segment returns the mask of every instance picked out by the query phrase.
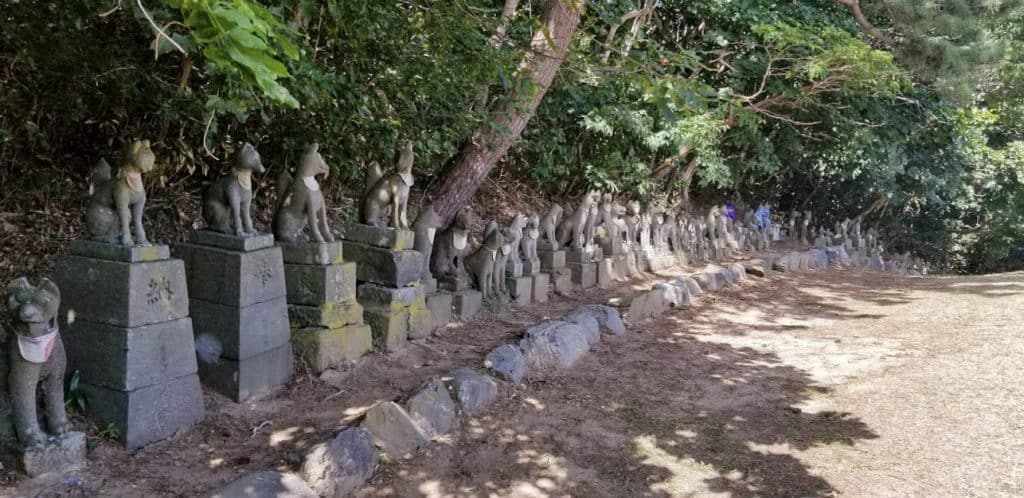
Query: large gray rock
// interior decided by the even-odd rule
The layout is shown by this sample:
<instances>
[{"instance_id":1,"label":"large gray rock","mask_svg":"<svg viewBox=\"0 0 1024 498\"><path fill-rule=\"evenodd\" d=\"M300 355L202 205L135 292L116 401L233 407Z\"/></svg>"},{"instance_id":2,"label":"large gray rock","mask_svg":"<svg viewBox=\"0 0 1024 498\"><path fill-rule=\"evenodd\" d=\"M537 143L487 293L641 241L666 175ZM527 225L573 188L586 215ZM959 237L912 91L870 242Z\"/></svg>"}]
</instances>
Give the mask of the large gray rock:
<instances>
[{"instance_id":1,"label":"large gray rock","mask_svg":"<svg viewBox=\"0 0 1024 498\"><path fill-rule=\"evenodd\" d=\"M79 320L70 329L65 323L63 330L74 332L64 334L63 341L67 351L69 371L79 370L83 379L100 386L125 391L130 391L156 384L168 379L196 373L197 367L192 325L189 317L177 320L132 328L117 327Z\"/></svg>"},{"instance_id":2,"label":"large gray rock","mask_svg":"<svg viewBox=\"0 0 1024 498\"><path fill-rule=\"evenodd\" d=\"M673 281L673 285L686 287L691 299L704 293L703 290L697 281L693 277L685 275L676 277Z\"/></svg>"},{"instance_id":3,"label":"large gray rock","mask_svg":"<svg viewBox=\"0 0 1024 498\"><path fill-rule=\"evenodd\" d=\"M351 427L342 431L331 441L314 446L306 456L302 465L302 475L308 485L317 495L329 498L342 498L350 494L371 478L379 463L378 453L373 444L372 434L363 427Z\"/></svg>"},{"instance_id":4,"label":"large gray rock","mask_svg":"<svg viewBox=\"0 0 1024 498\"><path fill-rule=\"evenodd\" d=\"M294 474L271 471L259 471L246 474L229 484L224 488L212 495L212 498L316 498L317 494L308 484Z\"/></svg>"},{"instance_id":5,"label":"large gray rock","mask_svg":"<svg viewBox=\"0 0 1024 498\"><path fill-rule=\"evenodd\" d=\"M666 308L673 308L689 304L689 294L685 286L676 286L669 283L660 282L653 285L650 292L654 295L655 299L663 303Z\"/></svg>"},{"instance_id":6,"label":"large gray rock","mask_svg":"<svg viewBox=\"0 0 1024 498\"><path fill-rule=\"evenodd\" d=\"M362 426L372 433L375 444L393 458L397 459L414 452L429 443L429 437L424 431L401 406L393 402L383 402L373 407L366 413Z\"/></svg>"},{"instance_id":7,"label":"large gray rock","mask_svg":"<svg viewBox=\"0 0 1024 498\"><path fill-rule=\"evenodd\" d=\"M532 372L540 372L556 368L569 368L589 351L589 344L586 338L586 331L575 324L561 321L546 321L533 326L527 329L519 345L526 360L528 370Z\"/></svg>"},{"instance_id":8,"label":"large gray rock","mask_svg":"<svg viewBox=\"0 0 1024 498\"><path fill-rule=\"evenodd\" d=\"M822 249L811 249L810 254L811 268L826 268L829 264L829 259L828 255L826 251Z\"/></svg>"},{"instance_id":9,"label":"large gray rock","mask_svg":"<svg viewBox=\"0 0 1024 498\"><path fill-rule=\"evenodd\" d=\"M591 317L597 322L601 329L610 334L615 335L619 335L626 332L625 326L618 310L610 306L598 304L587 304L579 307L566 317L568 318L578 314L586 315Z\"/></svg>"},{"instance_id":10,"label":"large gray rock","mask_svg":"<svg viewBox=\"0 0 1024 498\"><path fill-rule=\"evenodd\" d=\"M519 383L526 374L526 361L521 350L515 346L507 344L498 347L491 351L485 359L484 366L492 371L498 376L514 382Z\"/></svg>"},{"instance_id":11,"label":"large gray rock","mask_svg":"<svg viewBox=\"0 0 1024 498\"><path fill-rule=\"evenodd\" d=\"M767 276L770 270L769 265L762 259L754 259L745 263L744 266L746 272L755 276L763 278Z\"/></svg>"},{"instance_id":12,"label":"large gray rock","mask_svg":"<svg viewBox=\"0 0 1024 498\"><path fill-rule=\"evenodd\" d=\"M587 333L585 336L589 345L592 346L600 342L600 326L596 319L588 314L574 311L562 318L562 321L576 324Z\"/></svg>"},{"instance_id":13,"label":"large gray rock","mask_svg":"<svg viewBox=\"0 0 1024 498\"><path fill-rule=\"evenodd\" d=\"M741 281L745 279L746 274L746 270L742 263L735 262L728 265L727 271L731 273L733 283Z\"/></svg>"},{"instance_id":14,"label":"large gray rock","mask_svg":"<svg viewBox=\"0 0 1024 498\"><path fill-rule=\"evenodd\" d=\"M468 368L461 368L452 373L452 383L456 397L463 411L468 414L473 414L492 402L497 396L497 383L489 377Z\"/></svg>"},{"instance_id":15,"label":"large gray rock","mask_svg":"<svg viewBox=\"0 0 1024 498\"><path fill-rule=\"evenodd\" d=\"M432 377L425 386L406 403L406 407L409 414L425 433L432 438L436 438L449 432L454 424L456 419L455 404L442 380L437 377Z\"/></svg>"},{"instance_id":16,"label":"large gray rock","mask_svg":"<svg viewBox=\"0 0 1024 498\"><path fill-rule=\"evenodd\" d=\"M718 273L703 271L691 276L699 285L704 292L718 291L725 283L724 276Z\"/></svg>"}]
</instances>

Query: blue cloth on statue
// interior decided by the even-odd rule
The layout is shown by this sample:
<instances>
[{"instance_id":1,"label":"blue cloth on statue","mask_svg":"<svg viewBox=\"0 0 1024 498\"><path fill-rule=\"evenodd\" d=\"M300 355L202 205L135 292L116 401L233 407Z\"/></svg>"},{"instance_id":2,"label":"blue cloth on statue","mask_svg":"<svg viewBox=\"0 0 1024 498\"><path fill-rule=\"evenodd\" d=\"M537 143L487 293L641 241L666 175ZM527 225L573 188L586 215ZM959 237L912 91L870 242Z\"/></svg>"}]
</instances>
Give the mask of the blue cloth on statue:
<instances>
[{"instance_id":1,"label":"blue cloth on statue","mask_svg":"<svg viewBox=\"0 0 1024 498\"><path fill-rule=\"evenodd\" d=\"M730 204L725 206L725 215L729 218L735 220L735 210L734 206Z\"/></svg>"},{"instance_id":2,"label":"blue cloth on statue","mask_svg":"<svg viewBox=\"0 0 1024 498\"><path fill-rule=\"evenodd\" d=\"M763 228L767 228L771 226L770 210L762 205L755 211L754 215L757 221L758 227Z\"/></svg>"}]
</instances>

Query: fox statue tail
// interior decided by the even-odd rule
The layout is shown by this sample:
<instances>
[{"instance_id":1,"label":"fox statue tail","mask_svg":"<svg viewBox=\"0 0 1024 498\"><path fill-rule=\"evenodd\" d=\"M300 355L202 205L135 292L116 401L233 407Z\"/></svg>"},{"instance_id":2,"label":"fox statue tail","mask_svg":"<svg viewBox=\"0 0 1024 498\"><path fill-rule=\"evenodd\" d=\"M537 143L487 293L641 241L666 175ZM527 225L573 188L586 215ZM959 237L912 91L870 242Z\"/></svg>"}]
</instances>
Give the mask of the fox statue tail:
<instances>
[{"instance_id":1,"label":"fox statue tail","mask_svg":"<svg viewBox=\"0 0 1024 498\"><path fill-rule=\"evenodd\" d=\"M100 159L91 172L89 188L89 196L93 195L97 187L101 184L108 181L112 178L112 173L111 168L105 159Z\"/></svg>"}]
</instances>

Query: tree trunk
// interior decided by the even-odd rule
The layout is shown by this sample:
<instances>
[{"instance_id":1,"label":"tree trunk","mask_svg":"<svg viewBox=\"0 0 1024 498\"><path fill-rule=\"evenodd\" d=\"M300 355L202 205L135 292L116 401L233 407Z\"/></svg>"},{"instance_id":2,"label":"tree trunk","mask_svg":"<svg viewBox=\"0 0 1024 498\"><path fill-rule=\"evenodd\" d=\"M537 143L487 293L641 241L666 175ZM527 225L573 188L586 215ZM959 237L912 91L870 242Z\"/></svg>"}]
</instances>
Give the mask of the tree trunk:
<instances>
[{"instance_id":1,"label":"tree trunk","mask_svg":"<svg viewBox=\"0 0 1024 498\"><path fill-rule=\"evenodd\" d=\"M890 47L895 46L895 41L887 35L879 30L870 23L864 15L860 8L859 0L836 0L836 2L849 8L859 26L866 32L875 38L881 41L886 45Z\"/></svg>"},{"instance_id":2,"label":"tree trunk","mask_svg":"<svg viewBox=\"0 0 1024 498\"><path fill-rule=\"evenodd\" d=\"M468 203L494 166L500 161L531 119L558 71L579 24L583 3L578 0L547 0L541 23L541 29L534 33L529 51L524 57L517 75L518 80L530 81L533 85L517 85L516 88L527 88L526 93L513 93L509 99L491 113L491 123L474 135L427 192L427 198L443 221L447 224L459 209Z\"/></svg>"}]
</instances>

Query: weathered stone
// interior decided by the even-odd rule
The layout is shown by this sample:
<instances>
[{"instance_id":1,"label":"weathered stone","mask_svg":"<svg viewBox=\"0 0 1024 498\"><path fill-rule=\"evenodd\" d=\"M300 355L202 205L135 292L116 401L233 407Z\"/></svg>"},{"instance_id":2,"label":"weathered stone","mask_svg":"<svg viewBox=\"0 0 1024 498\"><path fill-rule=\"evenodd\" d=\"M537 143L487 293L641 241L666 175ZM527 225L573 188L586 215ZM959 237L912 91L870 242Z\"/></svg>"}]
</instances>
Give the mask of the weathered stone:
<instances>
[{"instance_id":1,"label":"weathered stone","mask_svg":"<svg viewBox=\"0 0 1024 498\"><path fill-rule=\"evenodd\" d=\"M422 271L422 255L418 252L410 250L392 250L356 243L347 243L345 251L346 259L357 263L357 277L359 281L376 283L386 287L400 288L418 282Z\"/></svg>"},{"instance_id":2,"label":"weathered stone","mask_svg":"<svg viewBox=\"0 0 1024 498\"><path fill-rule=\"evenodd\" d=\"M595 263L584 263L582 264L570 264L568 265L571 271L572 279L573 283L580 287L582 289L588 289L597 284L597 269Z\"/></svg>"},{"instance_id":3,"label":"weathered stone","mask_svg":"<svg viewBox=\"0 0 1024 498\"><path fill-rule=\"evenodd\" d=\"M703 291L718 291L725 283L724 276L716 272L710 272L705 271L690 275L700 286Z\"/></svg>"},{"instance_id":4,"label":"weathered stone","mask_svg":"<svg viewBox=\"0 0 1024 498\"><path fill-rule=\"evenodd\" d=\"M408 330L407 334L409 339L422 339L428 337L434 329L431 312L424 303L421 307L417 305L409 308L407 311L408 315Z\"/></svg>"},{"instance_id":5,"label":"weathered stone","mask_svg":"<svg viewBox=\"0 0 1024 498\"><path fill-rule=\"evenodd\" d=\"M589 346L592 346L600 342L600 327L596 319L588 314L574 311L562 318L562 321L578 325L585 333L585 337Z\"/></svg>"},{"instance_id":6,"label":"weathered stone","mask_svg":"<svg viewBox=\"0 0 1024 498\"><path fill-rule=\"evenodd\" d=\"M55 281L61 290L63 310L74 311L77 319L117 326L130 328L189 317L189 305L184 263L179 258L153 262L129 263L74 256L69 256L59 262L55 270Z\"/></svg>"},{"instance_id":7,"label":"weathered stone","mask_svg":"<svg viewBox=\"0 0 1024 498\"><path fill-rule=\"evenodd\" d=\"M365 310L364 317L372 332L374 345L382 350L390 352L397 351L406 345L408 336L409 316L409 311Z\"/></svg>"},{"instance_id":8,"label":"weathered stone","mask_svg":"<svg viewBox=\"0 0 1024 498\"><path fill-rule=\"evenodd\" d=\"M731 274L732 282L737 282L741 281L745 279L746 271L744 267L741 263L735 262L728 265L727 269Z\"/></svg>"},{"instance_id":9,"label":"weathered stone","mask_svg":"<svg viewBox=\"0 0 1024 498\"><path fill-rule=\"evenodd\" d=\"M130 391L162 382L167 379L197 373L196 355L191 318L182 319L132 328L115 327L77 319L72 326L64 324L63 330L68 332L63 337L68 359L69 373L78 369L82 378L93 384L117 390Z\"/></svg>"},{"instance_id":10,"label":"weathered stone","mask_svg":"<svg viewBox=\"0 0 1024 498\"><path fill-rule=\"evenodd\" d=\"M553 270L564 267L566 264L566 254L564 250L552 251L547 251L538 249L537 253L541 263L541 270L549 273Z\"/></svg>"},{"instance_id":11,"label":"weathered stone","mask_svg":"<svg viewBox=\"0 0 1024 498\"><path fill-rule=\"evenodd\" d=\"M340 236L347 241L388 249L399 250L413 249L415 240L415 234L412 230L397 229L386 227L380 227L358 223L346 223L341 226Z\"/></svg>"},{"instance_id":12,"label":"weathered stone","mask_svg":"<svg viewBox=\"0 0 1024 498\"><path fill-rule=\"evenodd\" d=\"M641 321L653 315L664 311L664 306L653 301L653 294L648 291L636 293L623 299L626 306L626 320L635 325Z\"/></svg>"},{"instance_id":13,"label":"weathered stone","mask_svg":"<svg viewBox=\"0 0 1024 498\"><path fill-rule=\"evenodd\" d=\"M569 368L586 354L589 349L585 331L575 324L561 321L546 321L528 328L519 344L527 363L528 372L538 373L554 368Z\"/></svg>"},{"instance_id":14,"label":"weathered stone","mask_svg":"<svg viewBox=\"0 0 1024 498\"><path fill-rule=\"evenodd\" d=\"M630 276L631 276L631 271L628 262L628 255L624 253L613 256L612 261L612 267L613 275L616 280L624 280Z\"/></svg>"},{"instance_id":15,"label":"weathered stone","mask_svg":"<svg viewBox=\"0 0 1024 498\"><path fill-rule=\"evenodd\" d=\"M530 303L532 295L532 290L533 278L526 276L527 277L511 278L507 278L506 283L509 289L511 296L514 300L515 304L519 306L525 306Z\"/></svg>"},{"instance_id":16,"label":"weathered stone","mask_svg":"<svg viewBox=\"0 0 1024 498\"><path fill-rule=\"evenodd\" d=\"M618 310L610 306L595 304L588 304L579 307L569 315L584 314L595 319L602 330L613 335L620 335L625 333L626 329Z\"/></svg>"},{"instance_id":17,"label":"weathered stone","mask_svg":"<svg viewBox=\"0 0 1024 498\"><path fill-rule=\"evenodd\" d=\"M526 361L521 350L515 346L506 344L496 348L489 353L485 359L484 366L492 371L498 376L517 383L521 382L526 373Z\"/></svg>"},{"instance_id":18,"label":"weathered stone","mask_svg":"<svg viewBox=\"0 0 1024 498\"><path fill-rule=\"evenodd\" d=\"M703 290L697 281L692 276L682 275L673 279L673 285L685 287L691 299L704 293Z\"/></svg>"},{"instance_id":19,"label":"weathered stone","mask_svg":"<svg viewBox=\"0 0 1024 498\"><path fill-rule=\"evenodd\" d=\"M600 247L594 246L584 249L571 249L566 252L566 264L577 264L592 263L603 259L603 252Z\"/></svg>"},{"instance_id":20,"label":"weathered stone","mask_svg":"<svg viewBox=\"0 0 1024 498\"><path fill-rule=\"evenodd\" d=\"M746 272L752 275L763 278L769 275L769 269L765 261L761 259L755 259L745 262L744 267Z\"/></svg>"},{"instance_id":21,"label":"weathered stone","mask_svg":"<svg viewBox=\"0 0 1024 498\"><path fill-rule=\"evenodd\" d=\"M533 276L531 284L531 291L532 301L538 303L546 303L548 300L548 295L550 283L550 275L546 273L538 273Z\"/></svg>"},{"instance_id":22,"label":"weathered stone","mask_svg":"<svg viewBox=\"0 0 1024 498\"><path fill-rule=\"evenodd\" d=\"M241 308L211 303L196 299L191 300L191 310L195 337L204 335L214 338L219 342L222 356L229 359L245 359L286 344L290 338L287 303L283 297Z\"/></svg>"},{"instance_id":23,"label":"weathered stone","mask_svg":"<svg viewBox=\"0 0 1024 498\"><path fill-rule=\"evenodd\" d=\"M423 289L426 294L430 294L434 293L438 291L438 282L436 278L430 277L429 278L421 276L421 280L420 285Z\"/></svg>"},{"instance_id":24,"label":"weathered stone","mask_svg":"<svg viewBox=\"0 0 1024 498\"><path fill-rule=\"evenodd\" d=\"M452 380L455 396L463 412L470 414L475 413L495 400L497 396L497 384L493 379L468 368L461 368L452 373Z\"/></svg>"},{"instance_id":25,"label":"weathered stone","mask_svg":"<svg viewBox=\"0 0 1024 498\"><path fill-rule=\"evenodd\" d=\"M184 261L188 279L188 290L190 299L229 306L244 307L285 296L286 290L284 273L280 249L273 247L246 252L241 252L191 244L174 244L171 253Z\"/></svg>"},{"instance_id":26,"label":"weathered stone","mask_svg":"<svg viewBox=\"0 0 1024 498\"><path fill-rule=\"evenodd\" d=\"M574 286L571 274L560 273L556 273L553 275L554 281L554 289L557 294L566 295L573 291Z\"/></svg>"},{"instance_id":27,"label":"weathered stone","mask_svg":"<svg viewBox=\"0 0 1024 498\"><path fill-rule=\"evenodd\" d=\"M542 271L542 269L539 258L536 260L527 260L523 261L523 273L526 275L534 276Z\"/></svg>"},{"instance_id":28,"label":"weathered stone","mask_svg":"<svg viewBox=\"0 0 1024 498\"><path fill-rule=\"evenodd\" d=\"M438 287L444 290L455 293L461 292L469 289L470 283L468 276L464 275L457 276L451 275L445 275L437 277Z\"/></svg>"},{"instance_id":29,"label":"weathered stone","mask_svg":"<svg viewBox=\"0 0 1024 498\"><path fill-rule=\"evenodd\" d=\"M825 250L821 249L813 249L810 251L811 261L812 267L817 268L826 268L829 264L829 258L828 254Z\"/></svg>"},{"instance_id":30,"label":"weathered stone","mask_svg":"<svg viewBox=\"0 0 1024 498\"><path fill-rule=\"evenodd\" d=\"M412 286L397 288L387 287L371 283L365 283L358 285L357 298L361 305L367 309L397 311L413 306L425 307L425 290L420 286Z\"/></svg>"},{"instance_id":31,"label":"weathered stone","mask_svg":"<svg viewBox=\"0 0 1024 498\"><path fill-rule=\"evenodd\" d=\"M72 431L59 436L51 436L43 446L24 448L17 462L28 477L33 477L52 472L61 472L75 467L85 462L87 450L85 432Z\"/></svg>"},{"instance_id":32,"label":"weathered stone","mask_svg":"<svg viewBox=\"0 0 1024 498\"><path fill-rule=\"evenodd\" d=\"M302 361L309 365L310 369L316 373L354 361L373 349L373 339L371 330L368 325L353 325L334 329L318 328L300 328L292 331L292 341L295 354Z\"/></svg>"},{"instance_id":33,"label":"weathered stone","mask_svg":"<svg viewBox=\"0 0 1024 498\"><path fill-rule=\"evenodd\" d=\"M188 242L192 244L208 246L234 251L247 252L272 247L274 244L274 238L272 234L260 234L244 236L230 235L211 230L203 229L198 230L193 230L188 237Z\"/></svg>"},{"instance_id":34,"label":"weathered stone","mask_svg":"<svg viewBox=\"0 0 1024 498\"><path fill-rule=\"evenodd\" d=\"M467 290L453 294L453 300L455 315L459 320L464 321L473 319L482 309L482 295L479 291L473 290Z\"/></svg>"},{"instance_id":35,"label":"weathered stone","mask_svg":"<svg viewBox=\"0 0 1024 498\"><path fill-rule=\"evenodd\" d=\"M426 304L431 314L431 322L434 330L444 327L453 320L453 298L452 294L445 292L437 292L426 295Z\"/></svg>"},{"instance_id":36,"label":"weathered stone","mask_svg":"<svg viewBox=\"0 0 1024 498\"><path fill-rule=\"evenodd\" d=\"M73 255L105 260L133 263L138 262L149 262L165 260L170 258L170 250L167 245L159 244L144 246L127 246L85 239L78 239L72 242L70 253Z\"/></svg>"},{"instance_id":37,"label":"weathered stone","mask_svg":"<svg viewBox=\"0 0 1024 498\"><path fill-rule=\"evenodd\" d=\"M522 277L524 273L524 265L522 261L515 259L507 259L506 268L506 277L517 278Z\"/></svg>"},{"instance_id":38,"label":"weathered stone","mask_svg":"<svg viewBox=\"0 0 1024 498\"><path fill-rule=\"evenodd\" d=\"M323 265L340 264L344 261L343 256L343 245L340 241L320 243L291 243L278 240L277 245L281 249L283 262L287 264L316 265Z\"/></svg>"},{"instance_id":39,"label":"weathered stone","mask_svg":"<svg viewBox=\"0 0 1024 498\"><path fill-rule=\"evenodd\" d=\"M355 300L343 302L326 302L319 306L288 305L288 318L293 328L314 327L339 328L351 325L358 325L363 323L363 307Z\"/></svg>"},{"instance_id":40,"label":"weathered stone","mask_svg":"<svg viewBox=\"0 0 1024 498\"><path fill-rule=\"evenodd\" d=\"M685 285L678 286L668 283L657 283L652 286L651 292L655 294L670 308L678 307L689 304L690 298L689 292Z\"/></svg>"},{"instance_id":41,"label":"weathered stone","mask_svg":"<svg viewBox=\"0 0 1024 498\"><path fill-rule=\"evenodd\" d=\"M422 389L408 400L406 407L410 416L430 438L436 438L449 432L456 421L455 404L441 379L433 376Z\"/></svg>"},{"instance_id":42,"label":"weathered stone","mask_svg":"<svg viewBox=\"0 0 1024 498\"><path fill-rule=\"evenodd\" d=\"M596 263L596 281L599 286L608 286L613 284L618 277L615 267L614 258L608 257L601 260Z\"/></svg>"},{"instance_id":43,"label":"weathered stone","mask_svg":"<svg viewBox=\"0 0 1024 498\"><path fill-rule=\"evenodd\" d=\"M82 382L79 387L88 397L87 412L99 428L112 423L119 431L119 439L130 451L171 436L177 431L190 428L204 418L203 400L198 375L192 374L132 391L115 390Z\"/></svg>"},{"instance_id":44,"label":"weathered stone","mask_svg":"<svg viewBox=\"0 0 1024 498\"><path fill-rule=\"evenodd\" d=\"M317 498L318 494L304 481L294 474L271 471L259 471L248 473L230 483L224 488L212 495L212 498Z\"/></svg>"},{"instance_id":45,"label":"weathered stone","mask_svg":"<svg viewBox=\"0 0 1024 498\"><path fill-rule=\"evenodd\" d=\"M364 427L351 427L342 431L331 441L315 445L305 457L301 469L303 478L318 496L330 498L338 498L347 497L371 478L379 463L378 453L373 444L373 435Z\"/></svg>"},{"instance_id":46,"label":"weathered stone","mask_svg":"<svg viewBox=\"0 0 1024 498\"><path fill-rule=\"evenodd\" d=\"M413 452L426 445L429 441L429 437L403 408L394 402L383 402L371 408L366 414L361 425L372 433L375 444L390 456L397 459Z\"/></svg>"},{"instance_id":47,"label":"weathered stone","mask_svg":"<svg viewBox=\"0 0 1024 498\"><path fill-rule=\"evenodd\" d=\"M286 384L292 377L294 360L291 342L287 342L283 345L241 360L231 359L223 357L212 363L208 363L201 358L199 362L199 374L203 384L237 402L241 402L259 398L274 392Z\"/></svg>"},{"instance_id":48,"label":"weathered stone","mask_svg":"<svg viewBox=\"0 0 1024 498\"><path fill-rule=\"evenodd\" d=\"M325 265L306 265L284 264L284 273L287 291L287 303L295 305L303 305L318 306L323 303L349 301L356 298L356 263L351 263Z\"/></svg>"}]
</instances>

